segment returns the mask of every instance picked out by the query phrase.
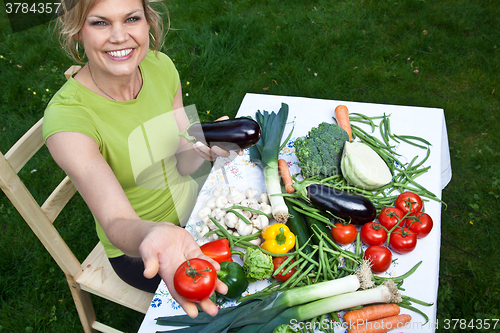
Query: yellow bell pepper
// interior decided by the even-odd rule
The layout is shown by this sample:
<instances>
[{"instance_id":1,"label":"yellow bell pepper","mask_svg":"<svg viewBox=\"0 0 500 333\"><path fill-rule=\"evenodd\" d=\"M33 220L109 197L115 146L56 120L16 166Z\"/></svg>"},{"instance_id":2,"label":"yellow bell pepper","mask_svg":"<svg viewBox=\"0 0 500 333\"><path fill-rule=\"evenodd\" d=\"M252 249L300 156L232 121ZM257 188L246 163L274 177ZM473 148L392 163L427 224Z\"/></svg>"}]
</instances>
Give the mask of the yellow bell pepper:
<instances>
[{"instance_id":1,"label":"yellow bell pepper","mask_svg":"<svg viewBox=\"0 0 500 333\"><path fill-rule=\"evenodd\" d=\"M282 254L286 253L290 250L295 246L295 236L285 224L278 223L270 225L263 230L261 236L263 237L264 241L261 248L275 254Z\"/></svg>"}]
</instances>

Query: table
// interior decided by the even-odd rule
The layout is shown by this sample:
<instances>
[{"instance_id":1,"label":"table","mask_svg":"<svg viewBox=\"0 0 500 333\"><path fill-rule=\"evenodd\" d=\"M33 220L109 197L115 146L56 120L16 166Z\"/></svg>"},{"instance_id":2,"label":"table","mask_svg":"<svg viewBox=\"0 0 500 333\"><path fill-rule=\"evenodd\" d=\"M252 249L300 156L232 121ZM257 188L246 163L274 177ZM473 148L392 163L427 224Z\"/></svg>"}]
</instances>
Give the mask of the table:
<instances>
[{"instance_id":1,"label":"table","mask_svg":"<svg viewBox=\"0 0 500 333\"><path fill-rule=\"evenodd\" d=\"M441 192L451 179L452 175L444 111L442 109L376 104L272 95L246 94L236 116L250 116L254 118L257 110L278 111L284 102L289 105L289 122L285 130L284 140L294 125L293 134L290 141L279 156L289 162L292 174L300 171L294 152L293 143L297 137L307 135L309 129L324 121L332 122L335 107L341 104L346 105L351 113L360 113L369 116L390 115L392 131L397 134L411 135L423 137L432 144L430 156L424 165L431 165L429 171L418 178L419 183L441 198ZM413 317L411 327L398 329L397 332L434 332L436 327L436 306L438 285L441 225L441 203L432 200L424 203L425 210L434 219L434 228L427 237L419 240L415 251L402 255L395 255L396 261L382 276L399 276L405 273L421 260L424 261L415 273L404 281L404 294L435 305L429 307L414 305L429 316L429 322L423 326L425 319L417 313L402 309L402 313L408 313ZM251 162L247 150L243 156L232 155L228 158L218 158L201 190L194 209L186 227L201 245L204 241L197 238L194 228L198 222L197 212L211 195L216 185L226 183L241 190L251 187L261 192L265 191L264 177L261 169ZM154 318L158 317L185 313L170 295L163 281L159 286L138 333L151 333L157 330L167 330L167 327L156 325ZM426 151L401 142L395 150L403 155L402 159L410 159L417 155L424 157ZM269 282L259 281L250 285L248 292L252 293L263 288ZM223 307L235 305L234 301L225 303ZM344 332L347 330L336 327L334 332ZM238 262L237 256L232 257ZM373 135L379 135L377 130Z\"/></svg>"}]
</instances>

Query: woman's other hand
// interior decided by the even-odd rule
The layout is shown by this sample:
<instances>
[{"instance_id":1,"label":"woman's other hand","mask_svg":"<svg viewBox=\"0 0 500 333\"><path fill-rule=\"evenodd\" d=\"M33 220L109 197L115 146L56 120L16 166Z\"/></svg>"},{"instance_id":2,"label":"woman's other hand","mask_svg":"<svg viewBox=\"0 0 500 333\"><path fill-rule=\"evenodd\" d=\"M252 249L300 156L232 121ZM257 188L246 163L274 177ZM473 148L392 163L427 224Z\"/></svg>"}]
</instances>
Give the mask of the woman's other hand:
<instances>
[{"instance_id":1,"label":"woman's other hand","mask_svg":"<svg viewBox=\"0 0 500 333\"><path fill-rule=\"evenodd\" d=\"M197 316L198 312L196 305L177 294L174 287L173 278L177 269L186 259L199 258L210 261L214 266L216 270L220 270L220 265L216 262L203 254L199 246L195 241L192 235L187 231L170 223L156 223L144 239L139 248L145 267L144 276L148 278L152 278L159 273L172 296L179 304L189 316L193 318ZM202 310L213 316L217 314L218 308L209 298L198 303ZM224 295L227 291L227 286L219 280L217 281L215 290Z\"/></svg>"},{"instance_id":2,"label":"woman's other hand","mask_svg":"<svg viewBox=\"0 0 500 333\"><path fill-rule=\"evenodd\" d=\"M203 159L213 161L219 156L225 157L226 158L230 156L230 151L225 150L215 145L211 147L209 147L201 142L197 141L193 146L194 149ZM229 119L229 116L222 116L215 121L220 121ZM239 150L235 152L240 156L243 155L243 150Z\"/></svg>"}]
</instances>

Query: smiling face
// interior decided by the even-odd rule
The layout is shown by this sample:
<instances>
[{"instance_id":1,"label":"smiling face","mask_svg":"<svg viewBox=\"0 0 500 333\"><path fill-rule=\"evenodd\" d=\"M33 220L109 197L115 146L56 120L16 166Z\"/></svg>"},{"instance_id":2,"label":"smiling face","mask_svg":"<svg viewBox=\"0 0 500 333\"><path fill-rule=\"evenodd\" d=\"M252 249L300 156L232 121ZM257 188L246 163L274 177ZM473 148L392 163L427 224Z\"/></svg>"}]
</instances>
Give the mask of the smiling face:
<instances>
[{"instance_id":1,"label":"smiling face","mask_svg":"<svg viewBox=\"0 0 500 333\"><path fill-rule=\"evenodd\" d=\"M129 76L135 73L137 67L147 54L149 46L149 31L150 27L147 22L141 0L100 0L89 11L79 35L92 68L93 74L103 77L118 76Z\"/></svg>"}]
</instances>

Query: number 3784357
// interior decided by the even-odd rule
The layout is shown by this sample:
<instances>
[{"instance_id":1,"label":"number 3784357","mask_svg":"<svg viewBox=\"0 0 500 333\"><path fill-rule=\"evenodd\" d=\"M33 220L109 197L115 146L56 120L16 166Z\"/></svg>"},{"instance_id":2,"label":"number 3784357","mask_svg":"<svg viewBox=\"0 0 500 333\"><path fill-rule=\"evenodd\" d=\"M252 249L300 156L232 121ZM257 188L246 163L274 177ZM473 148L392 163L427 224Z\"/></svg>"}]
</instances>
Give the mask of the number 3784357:
<instances>
[{"instance_id":1,"label":"number 3784357","mask_svg":"<svg viewBox=\"0 0 500 333\"><path fill-rule=\"evenodd\" d=\"M60 2L52 3L48 3L42 2L30 4L30 3L17 2L11 3L7 2L5 3L6 13L9 14L45 14L58 13L61 4Z\"/></svg>"},{"instance_id":2,"label":"number 3784357","mask_svg":"<svg viewBox=\"0 0 500 333\"><path fill-rule=\"evenodd\" d=\"M442 328L447 329L478 329L491 330L495 330L500 319L444 319ZM440 327L441 329L441 324Z\"/></svg>"}]
</instances>

